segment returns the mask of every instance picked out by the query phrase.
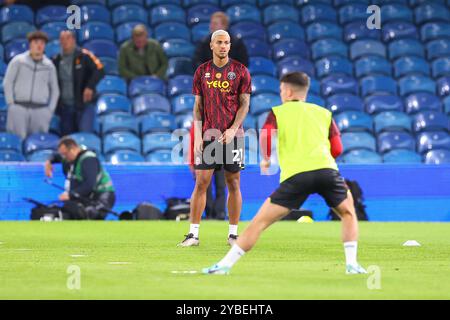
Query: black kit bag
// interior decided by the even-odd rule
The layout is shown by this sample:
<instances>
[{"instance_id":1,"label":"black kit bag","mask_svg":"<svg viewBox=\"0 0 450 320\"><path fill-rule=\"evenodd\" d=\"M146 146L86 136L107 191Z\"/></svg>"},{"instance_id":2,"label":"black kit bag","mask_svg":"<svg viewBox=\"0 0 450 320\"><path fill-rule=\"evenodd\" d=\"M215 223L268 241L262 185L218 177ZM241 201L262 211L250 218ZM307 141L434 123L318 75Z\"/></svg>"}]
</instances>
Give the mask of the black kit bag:
<instances>
[{"instance_id":1,"label":"black kit bag","mask_svg":"<svg viewBox=\"0 0 450 320\"><path fill-rule=\"evenodd\" d=\"M164 213L165 218L169 220L187 220L189 219L190 211L190 199L172 197L167 199L166 200L167 207Z\"/></svg>"},{"instance_id":2,"label":"black kit bag","mask_svg":"<svg viewBox=\"0 0 450 320\"><path fill-rule=\"evenodd\" d=\"M357 181L353 180L347 180L346 178L345 182L353 197L356 214L359 221L368 221L368 217L365 208L367 207L364 203L363 192L360 186ZM330 219L333 220L340 220L339 216L332 210L330 208L329 215Z\"/></svg>"},{"instance_id":3,"label":"black kit bag","mask_svg":"<svg viewBox=\"0 0 450 320\"><path fill-rule=\"evenodd\" d=\"M140 203L132 212L134 220L158 220L163 218L163 212L153 205L149 203L143 202L145 203Z\"/></svg>"}]
</instances>

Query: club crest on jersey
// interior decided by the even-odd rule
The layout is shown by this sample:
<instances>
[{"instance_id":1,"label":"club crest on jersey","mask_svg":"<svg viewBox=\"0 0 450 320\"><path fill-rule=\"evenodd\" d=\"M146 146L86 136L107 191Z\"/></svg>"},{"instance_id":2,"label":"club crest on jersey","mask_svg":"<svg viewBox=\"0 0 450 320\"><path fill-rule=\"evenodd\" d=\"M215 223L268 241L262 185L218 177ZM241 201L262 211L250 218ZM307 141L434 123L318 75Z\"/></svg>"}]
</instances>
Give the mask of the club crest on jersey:
<instances>
[{"instance_id":1,"label":"club crest on jersey","mask_svg":"<svg viewBox=\"0 0 450 320\"><path fill-rule=\"evenodd\" d=\"M222 75L221 73L216 73L215 76L217 79L221 79Z\"/></svg>"},{"instance_id":2,"label":"club crest on jersey","mask_svg":"<svg viewBox=\"0 0 450 320\"><path fill-rule=\"evenodd\" d=\"M229 72L227 76L228 80L232 80L236 79L236 74L233 72Z\"/></svg>"},{"instance_id":3,"label":"club crest on jersey","mask_svg":"<svg viewBox=\"0 0 450 320\"><path fill-rule=\"evenodd\" d=\"M210 78L211 76L209 72L207 73L205 73L205 78Z\"/></svg>"}]
</instances>

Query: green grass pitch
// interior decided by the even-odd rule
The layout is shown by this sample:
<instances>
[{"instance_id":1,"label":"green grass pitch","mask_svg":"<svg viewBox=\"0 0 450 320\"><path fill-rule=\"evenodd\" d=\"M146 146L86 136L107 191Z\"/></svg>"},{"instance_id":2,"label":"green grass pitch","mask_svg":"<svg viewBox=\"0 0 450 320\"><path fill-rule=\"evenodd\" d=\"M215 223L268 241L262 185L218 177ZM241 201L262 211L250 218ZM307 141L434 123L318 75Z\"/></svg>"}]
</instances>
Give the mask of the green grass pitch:
<instances>
[{"instance_id":1,"label":"green grass pitch","mask_svg":"<svg viewBox=\"0 0 450 320\"><path fill-rule=\"evenodd\" d=\"M229 225L225 222L203 221L200 230L201 246L192 248L180 248L176 246L188 229L188 222L155 221L148 222L0 222L0 299L251 299L450 299L450 223L360 223L359 260L364 267L374 265L379 267L381 289L368 289L368 275L347 276L344 272L344 258L342 245L340 241L340 224L332 222L305 224L293 222L279 222L266 231L254 249L242 258L228 276L207 276L199 274L172 273L172 271L194 271L210 265L217 261L227 252L226 237ZM67 272L71 265L80 268L80 290L68 290L67 281L73 274ZM421 243L422 247L402 247L405 240L416 240ZM241 232L246 223L240 225ZM118 262L129 264L110 264Z\"/></svg>"}]
</instances>

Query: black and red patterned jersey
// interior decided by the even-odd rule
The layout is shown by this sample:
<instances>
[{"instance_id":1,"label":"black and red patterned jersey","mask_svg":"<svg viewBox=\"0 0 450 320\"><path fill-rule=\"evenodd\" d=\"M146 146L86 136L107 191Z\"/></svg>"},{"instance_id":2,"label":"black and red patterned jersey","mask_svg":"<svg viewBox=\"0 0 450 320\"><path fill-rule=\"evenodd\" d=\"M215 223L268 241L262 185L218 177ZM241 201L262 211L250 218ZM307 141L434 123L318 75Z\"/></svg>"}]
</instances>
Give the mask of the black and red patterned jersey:
<instances>
[{"instance_id":1,"label":"black and red patterned jersey","mask_svg":"<svg viewBox=\"0 0 450 320\"><path fill-rule=\"evenodd\" d=\"M229 58L229 62L224 66L220 68L215 65L211 60L199 66L195 73L193 83L193 94L202 96L203 104L202 120L203 124L202 128L204 132L209 129L218 129L222 133L227 129L231 127L234 122L237 112L240 106L239 97L240 94L251 94L251 78L248 69L242 64Z\"/></svg>"}]
</instances>

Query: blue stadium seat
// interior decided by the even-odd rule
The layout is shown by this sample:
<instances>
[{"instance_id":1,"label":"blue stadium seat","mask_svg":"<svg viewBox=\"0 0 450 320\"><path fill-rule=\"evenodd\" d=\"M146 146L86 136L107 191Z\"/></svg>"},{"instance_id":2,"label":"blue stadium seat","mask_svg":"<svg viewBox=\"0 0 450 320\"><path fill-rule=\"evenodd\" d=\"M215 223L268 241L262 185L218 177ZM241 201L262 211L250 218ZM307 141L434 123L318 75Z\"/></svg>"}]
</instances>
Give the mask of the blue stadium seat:
<instances>
[{"instance_id":1,"label":"blue stadium seat","mask_svg":"<svg viewBox=\"0 0 450 320\"><path fill-rule=\"evenodd\" d=\"M411 134L404 131L393 131L389 132L384 132L378 135L377 139L378 151L381 153L385 153L391 151L395 149L404 149L412 151L415 151L416 145L415 141Z\"/></svg>"},{"instance_id":2,"label":"blue stadium seat","mask_svg":"<svg viewBox=\"0 0 450 320\"><path fill-rule=\"evenodd\" d=\"M6 131L7 114L7 111L5 110L1 110L0 108L0 131Z\"/></svg>"},{"instance_id":3,"label":"blue stadium seat","mask_svg":"<svg viewBox=\"0 0 450 320\"><path fill-rule=\"evenodd\" d=\"M417 24L421 24L429 22L443 21L448 22L450 21L450 10L444 5L433 3L428 3L419 6L415 8L415 20Z\"/></svg>"},{"instance_id":4,"label":"blue stadium seat","mask_svg":"<svg viewBox=\"0 0 450 320\"><path fill-rule=\"evenodd\" d=\"M335 55L339 55L344 57L348 57L348 49L346 45L342 41L333 39L322 39L313 43L311 47L312 57L315 60L328 56Z\"/></svg>"},{"instance_id":5,"label":"blue stadium seat","mask_svg":"<svg viewBox=\"0 0 450 320\"><path fill-rule=\"evenodd\" d=\"M375 132L378 133L385 131L399 131L401 130L411 132L411 123L412 125L411 118L403 112L391 111L385 111L376 115L373 119Z\"/></svg>"},{"instance_id":6,"label":"blue stadium seat","mask_svg":"<svg viewBox=\"0 0 450 320\"><path fill-rule=\"evenodd\" d=\"M416 114L413 119L413 129L416 133L426 131L436 131L440 130L445 131L449 131L449 123L450 125L449 118L444 114L439 112L433 111L424 111Z\"/></svg>"},{"instance_id":7,"label":"blue stadium seat","mask_svg":"<svg viewBox=\"0 0 450 320\"><path fill-rule=\"evenodd\" d=\"M4 77L3 76L5 75L7 66L3 60L1 58L0 60L0 76ZM2 85L3 87L3 82Z\"/></svg>"},{"instance_id":8,"label":"blue stadium seat","mask_svg":"<svg viewBox=\"0 0 450 320\"><path fill-rule=\"evenodd\" d=\"M152 164L157 164L155 165L163 164L167 165L172 163L172 150L168 150L162 149L151 152L145 157L146 161Z\"/></svg>"},{"instance_id":9,"label":"blue stadium seat","mask_svg":"<svg viewBox=\"0 0 450 320\"><path fill-rule=\"evenodd\" d=\"M93 40L89 41L84 44L84 48L85 48L93 53L98 57L106 57L117 58L118 54L118 49L116 45L113 41L107 40Z\"/></svg>"},{"instance_id":10,"label":"blue stadium seat","mask_svg":"<svg viewBox=\"0 0 450 320\"><path fill-rule=\"evenodd\" d=\"M194 55L195 50L195 46L189 41L182 39L168 39L168 40L163 43L162 42L162 47L165 53L168 58L177 57L185 57L192 58Z\"/></svg>"},{"instance_id":11,"label":"blue stadium seat","mask_svg":"<svg viewBox=\"0 0 450 320\"><path fill-rule=\"evenodd\" d=\"M437 39L427 43L426 47L427 49L427 58L430 60L435 59L441 57L446 57L450 56L450 39Z\"/></svg>"},{"instance_id":12,"label":"blue stadium seat","mask_svg":"<svg viewBox=\"0 0 450 320\"><path fill-rule=\"evenodd\" d=\"M45 53L47 57L51 58L60 53L61 51L60 44L59 40L54 40L47 43L45 49Z\"/></svg>"},{"instance_id":13,"label":"blue stadium seat","mask_svg":"<svg viewBox=\"0 0 450 320\"><path fill-rule=\"evenodd\" d=\"M309 92L311 93L320 94L321 90L321 84L318 80L314 78L310 78L310 85Z\"/></svg>"},{"instance_id":14,"label":"blue stadium seat","mask_svg":"<svg viewBox=\"0 0 450 320\"><path fill-rule=\"evenodd\" d=\"M342 159L344 163L353 164L377 164L382 163L382 157L378 154L376 152L365 149L359 149L357 150L353 150L347 153L342 156Z\"/></svg>"},{"instance_id":15,"label":"blue stadium seat","mask_svg":"<svg viewBox=\"0 0 450 320\"><path fill-rule=\"evenodd\" d=\"M174 115L165 113L154 112L140 117L141 131L141 136L151 132L171 132L177 128L176 120Z\"/></svg>"},{"instance_id":16,"label":"blue stadium seat","mask_svg":"<svg viewBox=\"0 0 450 320\"><path fill-rule=\"evenodd\" d=\"M166 91L166 86L164 81L159 78L155 76L140 76L132 79L129 84L128 89L128 95L131 97L135 97L143 94L150 93L156 93L161 95L165 95Z\"/></svg>"},{"instance_id":17,"label":"blue stadium seat","mask_svg":"<svg viewBox=\"0 0 450 320\"><path fill-rule=\"evenodd\" d=\"M230 22L230 24L232 24L245 21L251 21L260 23L261 21L261 15L258 9L258 8L248 4L237 4L230 7L226 10L226 14L228 15Z\"/></svg>"},{"instance_id":18,"label":"blue stadium seat","mask_svg":"<svg viewBox=\"0 0 450 320\"><path fill-rule=\"evenodd\" d=\"M60 5L49 5L41 8L37 10L35 18L35 22L38 27L39 27L46 23L51 22L65 22L69 16L67 12L67 7Z\"/></svg>"},{"instance_id":19,"label":"blue stadium seat","mask_svg":"<svg viewBox=\"0 0 450 320\"><path fill-rule=\"evenodd\" d=\"M266 36L266 30L262 25L262 24L254 22L242 22L234 24L230 28L230 33L234 35L236 37L240 39L246 40L253 39L265 40Z\"/></svg>"},{"instance_id":20,"label":"blue stadium seat","mask_svg":"<svg viewBox=\"0 0 450 320\"><path fill-rule=\"evenodd\" d=\"M277 73L277 69L273 61L263 57L250 57L249 67L248 68L251 75L264 74L269 75L275 77Z\"/></svg>"},{"instance_id":21,"label":"blue stadium seat","mask_svg":"<svg viewBox=\"0 0 450 320\"><path fill-rule=\"evenodd\" d=\"M132 31L135 26L139 24L141 24L141 22L135 21L131 22L128 22L121 24L116 27L115 28L115 33L116 41L119 45L128 40L131 39ZM152 29L147 29L148 34L149 32L149 37L153 37L151 30Z\"/></svg>"},{"instance_id":22,"label":"blue stadium seat","mask_svg":"<svg viewBox=\"0 0 450 320\"><path fill-rule=\"evenodd\" d=\"M101 142L100 138L96 135L92 133L82 132L78 132L80 133L74 133L70 135L79 145L85 146L88 150L92 150L93 151L97 154L101 154Z\"/></svg>"},{"instance_id":23,"label":"blue stadium seat","mask_svg":"<svg viewBox=\"0 0 450 320\"><path fill-rule=\"evenodd\" d=\"M409 8L407 5L396 3L389 3L391 4L386 4L381 7L381 15L383 18L383 23L385 23L393 21L400 21L413 22L413 13Z\"/></svg>"},{"instance_id":24,"label":"blue stadium seat","mask_svg":"<svg viewBox=\"0 0 450 320\"><path fill-rule=\"evenodd\" d=\"M110 25L106 23L102 22L90 22L82 25L78 34L78 41L81 43L91 40L95 40L102 39L107 40L114 41L114 31Z\"/></svg>"},{"instance_id":25,"label":"blue stadium seat","mask_svg":"<svg viewBox=\"0 0 450 320\"><path fill-rule=\"evenodd\" d=\"M448 150L433 150L428 152L425 156L425 163L428 164L433 164L437 165L444 164L450 164L450 151Z\"/></svg>"},{"instance_id":26,"label":"blue stadium seat","mask_svg":"<svg viewBox=\"0 0 450 320\"><path fill-rule=\"evenodd\" d=\"M180 114L176 116L176 118L177 126L181 129L185 129L190 130L191 126L192 126L193 118L192 112L190 112L186 114Z\"/></svg>"},{"instance_id":27,"label":"blue stadium seat","mask_svg":"<svg viewBox=\"0 0 450 320\"><path fill-rule=\"evenodd\" d=\"M267 33L269 40L272 43L284 39L292 39L303 40L305 39L304 35L304 31L300 25L296 23L289 21L284 22L277 22L270 25L267 29Z\"/></svg>"},{"instance_id":28,"label":"blue stadium seat","mask_svg":"<svg viewBox=\"0 0 450 320\"><path fill-rule=\"evenodd\" d=\"M243 39L244 43L246 47L248 56L251 57L258 57L271 58L272 54L272 52L271 48L267 42L263 40L259 39L255 38L257 39ZM282 41L282 40L278 42L277 43L277 44ZM294 41L298 41L296 40L294 39Z\"/></svg>"},{"instance_id":29,"label":"blue stadium seat","mask_svg":"<svg viewBox=\"0 0 450 320\"><path fill-rule=\"evenodd\" d=\"M257 0L258 4L259 7L264 8L270 5L282 3L283 4L293 5L294 0Z\"/></svg>"},{"instance_id":30,"label":"blue stadium seat","mask_svg":"<svg viewBox=\"0 0 450 320\"><path fill-rule=\"evenodd\" d=\"M171 101L173 109L173 113L176 114L184 114L188 112L192 112L194 104L195 98L192 94L181 94L181 95L173 97Z\"/></svg>"},{"instance_id":31,"label":"blue stadium seat","mask_svg":"<svg viewBox=\"0 0 450 320\"><path fill-rule=\"evenodd\" d=\"M399 80L399 92L401 96L404 96L416 92L429 92L435 95L436 91L436 85L434 81L430 78L425 76L417 75L409 75L404 77Z\"/></svg>"},{"instance_id":32,"label":"blue stadium seat","mask_svg":"<svg viewBox=\"0 0 450 320\"><path fill-rule=\"evenodd\" d=\"M337 94L332 96L327 99L327 108L335 114L346 111L357 111L364 112L364 107L363 102L359 96L347 93Z\"/></svg>"},{"instance_id":33,"label":"blue stadium seat","mask_svg":"<svg viewBox=\"0 0 450 320\"><path fill-rule=\"evenodd\" d=\"M373 132L373 122L371 116L363 112L359 111L344 111L334 116L335 121L337 125L342 132L348 132L362 131Z\"/></svg>"},{"instance_id":34,"label":"blue stadium seat","mask_svg":"<svg viewBox=\"0 0 450 320\"><path fill-rule=\"evenodd\" d=\"M366 23L367 22L356 21L345 25L344 30L344 40L347 42L351 42L357 40L380 40L381 36L381 31L378 29L368 29Z\"/></svg>"},{"instance_id":35,"label":"blue stadium seat","mask_svg":"<svg viewBox=\"0 0 450 320\"><path fill-rule=\"evenodd\" d=\"M145 162L145 160L143 156L138 152L130 150L118 150L111 153L106 156L106 161L112 164L121 164L134 163Z\"/></svg>"},{"instance_id":36,"label":"blue stadium seat","mask_svg":"<svg viewBox=\"0 0 450 320\"><path fill-rule=\"evenodd\" d=\"M446 0L409 0L409 3L410 7L415 8L420 5L427 3L435 3L443 5L445 5Z\"/></svg>"},{"instance_id":37,"label":"blue stadium seat","mask_svg":"<svg viewBox=\"0 0 450 320\"><path fill-rule=\"evenodd\" d=\"M167 98L161 95L155 94L144 94L133 99L133 114L139 115L155 111L170 113L171 109L171 106Z\"/></svg>"},{"instance_id":38,"label":"blue stadium seat","mask_svg":"<svg viewBox=\"0 0 450 320\"><path fill-rule=\"evenodd\" d=\"M279 92L279 81L275 77L271 77L266 75L259 75L252 77L252 93L255 95L262 93L271 93L278 94Z\"/></svg>"},{"instance_id":39,"label":"blue stadium seat","mask_svg":"<svg viewBox=\"0 0 450 320\"><path fill-rule=\"evenodd\" d=\"M403 102L401 98L395 95L387 94L380 95L376 94L377 95L372 95L365 98L365 107L366 111L370 114L377 114L381 112L388 111L394 111L403 112L404 108Z\"/></svg>"},{"instance_id":40,"label":"blue stadium seat","mask_svg":"<svg viewBox=\"0 0 450 320\"><path fill-rule=\"evenodd\" d=\"M376 142L374 137L370 133L364 132L344 132L341 137L342 141L343 149L346 152L356 149L367 149L372 151L376 151Z\"/></svg>"},{"instance_id":41,"label":"blue stadium seat","mask_svg":"<svg viewBox=\"0 0 450 320\"><path fill-rule=\"evenodd\" d=\"M315 94L311 93L307 95L306 102L318 105L323 107L325 104L325 100L321 97Z\"/></svg>"},{"instance_id":42,"label":"blue stadium seat","mask_svg":"<svg viewBox=\"0 0 450 320\"><path fill-rule=\"evenodd\" d=\"M389 152L388 152L383 155L383 162L386 163L403 163L401 164L410 163L422 163L422 157L413 151L401 149L395 149Z\"/></svg>"},{"instance_id":43,"label":"blue stadium seat","mask_svg":"<svg viewBox=\"0 0 450 320\"><path fill-rule=\"evenodd\" d=\"M131 113L131 105L130 101L125 95L115 94L105 94L101 95L97 102L97 114L104 114L114 112L120 112Z\"/></svg>"},{"instance_id":44,"label":"blue stadium seat","mask_svg":"<svg viewBox=\"0 0 450 320\"><path fill-rule=\"evenodd\" d=\"M157 26L154 30L154 35L155 39L161 42L165 41L169 39L183 39L190 42L190 32L186 25L181 23L173 22L168 22L166 23L162 23Z\"/></svg>"},{"instance_id":45,"label":"blue stadium seat","mask_svg":"<svg viewBox=\"0 0 450 320\"><path fill-rule=\"evenodd\" d=\"M167 75L170 79L171 78L177 75L184 74L193 75L194 71L193 64L191 59L186 57L172 57L174 58L169 58L168 64Z\"/></svg>"},{"instance_id":46,"label":"blue stadium seat","mask_svg":"<svg viewBox=\"0 0 450 320\"><path fill-rule=\"evenodd\" d=\"M318 3L312 3L302 7L301 11L302 23L305 25L311 23L317 22L328 21L335 23L337 23L337 15L335 9L330 5Z\"/></svg>"},{"instance_id":47,"label":"blue stadium seat","mask_svg":"<svg viewBox=\"0 0 450 320\"><path fill-rule=\"evenodd\" d=\"M120 150L129 150L134 151L140 153L141 149L141 141L138 136L130 132L115 132L106 135L103 139L103 153L107 155L112 152Z\"/></svg>"},{"instance_id":48,"label":"blue stadium seat","mask_svg":"<svg viewBox=\"0 0 450 320\"><path fill-rule=\"evenodd\" d=\"M106 7L98 4L86 4L81 6L81 11L82 23L92 22L93 21L109 23L111 19L110 12Z\"/></svg>"},{"instance_id":49,"label":"blue stadium seat","mask_svg":"<svg viewBox=\"0 0 450 320\"><path fill-rule=\"evenodd\" d=\"M267 25L274 23L284 21L282 22L291 21L299 24L299 18L298 11L293 6L284 4L275 4L269 6L265 8L263 12L263 16L264 24Z\"/></svg>"},{"instance_id":50,"label":"blue stadium seat","mask_svg":"<svg viewBox=\"0 0 450 320\"><path fill-rule=\"evenodd\" d=\"M256 118L250 114L247 114L247 115L243 123L243 129L245 130L254 129L258 128L256 126Z\"/></svg>"},{"instance_id":51,"label":"blue stadium seat","mask_svg":"<svg viewBox=\"0 0 450 320\"><path fill-rule=\"evenodd\" d=\"M173 97L182 94L188 94L192 92L193 82L193 77L190 75L178 75L169 80L168 85L168 95L169 97Z\"/></svg>"},{"instance_id":52,"label":"blue stadium seat","mask_svg":"<svg viewBox=\"0 0 450 320\"><path fill-rule=\"evenodd\" d=\"M218 11L221 11L219 7L215 5L205 4L200 4L192 7L187 10L187 24L191 27L196 24L205 22L209 22L212 14Z\"/></svg>"},{"instance_id":53,"label":"blue stadium seat","mask_svg":"<svg viewBox=\"0 0 450 320\"><path fill-rule=\"evenodd\" d=\"M40 30L46 33L49 38L50 41L54 40L58 40L60 35L61 31L69 29L67 27L67 26L66 22L57 21L55 22L50 22L45 24L41 26Z\"/></svg>"},{"instance_id":54,"label":"blue stadium seat","mask_svg":"<svg viewBox=\"0 0 450 320\"><path fill-rule=\"evenodd\" d=\"M50 156L54 154L54 150L49 149L45 149L43 150L39 150L32 153L27 156L27 161L30 162L44 162L49 159Z\"/></svg>"},{"instance_id":55,"label":"blue stadium seat","mask_svg":"<svg viewBox=\"0 0 450 320\"><path fill-rule=\"evenodd\" d=\"M322 80L321 84L322 96L328 96L333 95L339 93L349 93L358 94L358 84L356 80L352 77L342 74L336 75L331 75L323 79Z\"/></svg>"},{"instance_id":56,"label":"blue stadium seat","mask_svg":"<svg viewBox=\"0 0 450 320\"><path fill-rule=\"evenodd\" d=\"M440 38L448 38L450 34L450 23L446 22L431 22L424 24L421 28L421 39L426 42L432 40L434 40Z\"/></svg>"},{"instance_id":57,"label":"blue stadium seat","mask_svg":"<svg viewBox=\"0 0 450 320\"><path fill-rule=\"evenodd\" d=\"M181 6L181 0L145 0L145 7L150 8L152 8L159 5L168 5L166 4Z\"/></svg>"},{"instance_id":58,"label":"blue stadium seat","mask_svg":"<svg viewBox=\"0 0 450 320\"><path fill-rule=\"evenodd\" d=\"M450 55L447 57L445 57L437 59L432 62L432 74L434 78L450 75Z\"/></svg>"},{"instance_id":59,"label":"blue stadium seat","mask_svg":"<svg viewBox=\"0 0 450 320\"><path fill-rule=\"evenodd\" d=\"M70 2L76 5L93 4L98 4L104 6L106 6L106 1L108 0L73 0Z\"/></svg>"},{"instance_id":60,"label":"blue stadium seat","mask_svg":"<svg viewBox=\"0 0 450 320\"><path fill-rule=\"evenodd\" d=\"M379 56L367 56L359 59L355 61L355 75L359 78L370 75L376 74L380 74L388 76L392 75L391 74L391 65L386 59Z\"/></svg>"},{"instance_id":61,"label":"blue stadium seat","mask_svg":"<svg viewBox=\"0 0 450 320\"><path fill-rule=\"evenodd\" d=\"M337 8L339 8L346 5L356 3L362 4L366 4L367 6L370 4L370 0L333 0L333 5ZM304 0L306 1L308 0ZM331 0L327 0L329 1Z\"/></svg>"},{"instance_id":62,"label":"blue stadium seat","mask_svg":"<svg viewBox=\"0 0 450 320\"><path fill-rule=\"evenodd\" d=\"M425 57L425 50L422 44L418 40L412 39L401 39L390 42L388 46L389 56L390 59L393 60L403 56L412 56Z\"/></svg>"},{"instance_id":63,"label":"blue stadium seat","mask_svg":"<svg viewBox=\"0 0 450 320\"><path fill-rule=\"evenodd\" d=\"M365 4L359 3L354 3L343 6L339 10L339 20L342 25L344 25L351 22L358 21L367 21L368 16L367 11L367 7L369 7Z\"/></svg>"},{"instance_id":64,"label":"blue stadium seat","mask_svg":"<svg viewBox=\"0 0 450 320\"><path fill-rule=\"evenodd\" d=\"M126 83L121 77L109 75L106 75L97 85L96 90L98 94L111 93L115 93L123 95L127 95L127 85Z\"/></svg>"},{"instance_id":65,"label":"blue stadium seat","mask_svg":"<svg viewBox=\"0 0 450 320\"><path fill-rule=\"evenodd\" d=\"M101 117L101 135L104 136L107 134L115 132L131 132L135 134L139 134L139 125L136 117L130 114L124 113L113 113L111 114L107 114Z\"/></svg>"},{"instance_id":66,"label":"blue stadium seat","mask_svg":"<svg viewBox=\"0 0 450 320\"><path fill-rule=\"evenodd\" d=\"M375 75L371 76L367 76L361 79L360 83L361 87L361 93L364 97L371 94L378 93L384 93L397 94L397 82L390 77L382 75Z\"/></svg>"},{"instance_id":67,"label":"blue stadium seat","mask_svg":"<svg viewBox=\"0 0 450 320\"><path fill-rule=\"evenodd\" d=\"M299 57L293 56L292 57L288 57L281 60L277 63L278 73L279 71L279 76L282 76L289 72L300 71L304 72L310 76L310 77L314 76L315 72L315 69L313 64L308 60L303 59Z\"/></svg>"},{"instance_id":68,"label":"blue stadium seat","mask_svg":"<svg viewBox=\"0 0 450 320\"><path fill-rule=\"evenodd\" d=\"M29 135L24 141L23 144L23 150L25 155L28 155L36 151L45 149L49 149L56 150L58 145L59 137L56 135L48 133L37 133Z\"/></svg>"},{"instance_id":69,"label":"blue stadium seat","mask_svg":"<svg viewBox=\"0 0 450 320\"><path fill-rule=\"evenodd\" d=\"M437 84L438 94L442 97L450 95L450 76L446 76L448 77L443 77L439 79L438 78Z\"/></svg>"},{"instance_id":70,"label":"blue stadium seat","mask_svg":"<svg viewBox=\"0 0 450 320\"><path fill-rule=\"evenodd\" d=\"M108 0L108 7L110 8L114 8L118 6L131 4L143 6L144 4L144 0Z\"/></svg>"},{"instance_id":71,"label":"blue stadium seat","mask_svg":"<svg viewBox=\"0 0 450 320\"><path fill-rule=\"evenodd\" d=\"M281 100L279 95L274 93L262 93L260 94L256 94L251 96L250 105L250 110L251 114L257 116L261 114L271 110L272 107L277 106L282 104Z\"/></svg>"},{"instance_id":72,"label":"blue stadium seat","mask_svg":"<svg viewBox=\"0 0 450 320\"><path fill-rule=\"evenodd\" d=\"M299 40L293 39L285 39L277 41L273 45L273 51L274 59L279 60L291 56L299 56L305 59L309 59L310 56L309 47L305 42ZM266 57L268 56L263 56Z\"/></svg>"},{"instance_id":73,"label":"blue stadium seat","mask_svg":"<svg viewBox=\"0 0 450 320\"><path fill-rule=\"evenodd\" d=\"M247 4L252 5L256 7L257 5L257 0L220 0L220 4L223 8L227 8L234 5L241 4Z\"/></svg>"},{"instance_id":74,"label":"blue stadium seat","mask_svg":"<svg viewBox=\"0 0 450 320\"><path fill-rule=\"evenodd\" d=\"M22 152L22 141L20 137L12 133L0 132L0 150L11 150L19 152Z\"/></svg>"},{"instance_id":75,"label":"blue stadium seat","mask_svg":"<svg viewBox=\"0 0 450 320\"><path fill-rule=\"evenodd\" d=\"M21 21L28 22L32 24L34 23L34 14L32 10L28 6L24 5L10 5L8 6L3 6L0 11L0 25L2 25L6 23L17 21Z\"/></svg>"},{"instance_id":76,"label":"blue stadium seat","mask_svg":"<svg viewBox=\"0 0 450 320\"><path fill-rule=\"evenodd\" d=\"M339 73L343 73L349 75L353 75L353 64L347 59L340 56L329 56L318 60L315 64L317 77L321 78L332 74Z\"/></svg>"},{"instance_id":77,"label":"blue stadium seat","mask_svg":"<svg viewBox=\"0 0 450 320\"><path fill-rule=\"evenodd\" d=\"M383 41L387 42L404 38L419 39L419 33L414 24L407 22L401 21L399 22L390 22L383 25L382 30L382 35Z\"/></svg>"},{"instance_id":78,"label":"blue stadium seat","mask_svg":"<svg viewBox=\"0 0 450 320\"><path fill-rule=\"evenodd\" d=\"M14 39L21 38L26 38L27 34L35 30L35 26L27 22L17 21L15 22L11 22L6 24L2 27L1 34L1 39L2 43L6 43Z\"/></svg>"},{"instance_id":79,"label":"blue stadium seat","mask_svg":"<svg viewBox=\"0 0 450 320\"><path fill-rule=\"evenodd\" d=\"M394 68L394 74L396 78L402 77L409 74L421 74L426 76L430 76L430 68L426 60L422 58L415 56L406 56L396 60L393 64Z\"/></svg>"},{"instance_id":80,"label":"blue stadium seat","mask_svg":"<svg viewBox=\"0 0 450 320\"><path fill-rule=\"evenodd\" d=\"M110 75L119 75L118 68L118 63L116 59L115 58L107 57L99 57L99 58L103 65L104 66L105 74Z\"/></svg>"},{"instance_id":81,"label":"blue stadium seat","mask_svg":"<svg viewBox=\"0 0 450 320\"><path fill-rule=\"evenodd\" d=\"M3 76L0 75L0 92L2 95L4 91L3 84L3 80L4 82ZM1 106L0 109L3 109Z\"/></svg>"},{"instance_id":82,"label":"blue stadium seat","mask_svg":"<svg viewBox=\"0 0 450 320\"><path fill-rule=\"evenodd\" d=\"M205 38L210 34L209 25L208 23L200 23L191 28L191 34L192 42L195 43L196 43L203 40Z\"/></svg>"},{"instance_id":83,"label":"blue stadium seat","mask_svg":"<svg viewBox=\"0 0 450 320\"><path fill-rule=\"evenodd\" d=\"M417 139L417 151L422 154L423 154L431 150L439 149L443 149L450 150L450 134L447 132L439 131L434 132L425 132L418 134Z\"/></svg>"},{"instance_id":84,"label":"blue stadium seat","mask_svg":"<svg viewBox=\"0 0 450 320\"><path fill-rule=\"evenodd\" d=\"M321 22L319 23L313 23L309 25L306 29L306 34L308 42L313 42L320 39L325 38L333 38L338 40L342 39L342 29L336 24L329 22Z\"/></svg>"},{"instance_id":85,"label":"blue stadium seat","mask_svg":"<svg viewBox=\"0 0 450 320\"><path fill-rule=\"evenodd\" d=\"M0 94L0 109L2 110L6 110L7 108L7 106L4 94Z\"/></svg>"},{"instance_id":86,"label":"blue stadium seat","mask_svg":"<svg viewBox=\"0 0 450 320\"><path fill-rule=\"evenodd\" d=\"M433 94L426 92L421 92L417 93L413 93L405 98L406 111L408 114L412 114L423 111L438 111L438 112L442 111L442 106L441 102L439 98Z\"/></svg>"},{"instance_id":87,"label":"blue stadium seat","mask_svg":"<svg viewBox=\"0 0 450 320\"><path fill-rule=\"evenodd\" d=\"M151 152L155 151L159 149L168 149L170 150L180 142L177 140L172 140L172 133L150 133L145 135L144 136L142 141L143 147L143 154L147 155Z\"/></svg>"},{"instance_id":88,"label":"blue stadium seat","mask_svg":"<svg viewBox=\"0 0 450 320\"><path fill-rule=\"evenodd\" d=\"M186 14L184 9L177 5L167 4L162 4L152 8L150 12L150 24L153 26L165 22L173 22L186 23Z\"/></svg>"},{"instance_id":89,"label":"blue stadium seat","mask_svg":"<svg viewBox=\"0 0 450 320\"><path fill-rule=\"evenodd\" d=\"M353 42L350 46L350 56L352 60L354 60L364 56L375 55L380 56L384 58L386 57L386 50L385 46L381 42L374 40L360 40Z\"/></svg>"},{"instance_id":90,"label":"blue stadium seat","mask_svg":"<svg viewBox=\"0 0 450 320\"><path fill-rule=\"evenodd\" d=\"M25 157L22 154L15 151L1 150L0 151L0 162L21 162L25 161Z\"/></svg>"}]
</instances>

